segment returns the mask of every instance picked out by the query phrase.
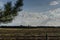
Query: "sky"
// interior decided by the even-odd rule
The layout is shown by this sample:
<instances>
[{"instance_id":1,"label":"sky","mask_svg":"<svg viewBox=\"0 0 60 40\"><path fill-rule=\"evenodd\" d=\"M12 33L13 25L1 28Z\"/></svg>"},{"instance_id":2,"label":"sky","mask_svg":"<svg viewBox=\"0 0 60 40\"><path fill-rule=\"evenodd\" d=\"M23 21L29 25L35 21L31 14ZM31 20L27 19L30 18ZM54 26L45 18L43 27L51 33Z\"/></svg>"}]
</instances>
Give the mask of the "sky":
<instances>
[{"instance_id":1,"label":"sky","mask_svg":"<svg viewBox=\"0 0 60 40\"><path fill-rule=\"evenodd\" d=\"M18 14L11 23L7 23L5 24L1 23L0 26L18 26L22 25L26 26L30 25L31 26L60 26L60 0L24 0L23 2L24 4L22 9L24 9L20 12L18 12ZM16 0L0 0L0 8L1 8L5 7L3 6L6 2L11 1L12 1L13 6Z\"/></svg>"}]
</instances>

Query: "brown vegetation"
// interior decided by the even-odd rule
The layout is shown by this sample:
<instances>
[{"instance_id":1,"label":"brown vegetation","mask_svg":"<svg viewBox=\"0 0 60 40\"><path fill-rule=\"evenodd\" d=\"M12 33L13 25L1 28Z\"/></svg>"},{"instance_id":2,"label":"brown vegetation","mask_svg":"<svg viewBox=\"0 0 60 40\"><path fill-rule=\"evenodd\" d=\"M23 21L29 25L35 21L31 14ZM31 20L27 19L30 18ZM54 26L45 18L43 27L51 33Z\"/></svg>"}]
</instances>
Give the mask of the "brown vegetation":
<instances>
[{"instance_id":1,"label":"brown vegetation","mask_svg":"<svg viewBox=\"0 0 60 40\"><path fill-rule=\"evenodd\" d=\"M24 40L22 39L26 40L30 40L28 39L35 40L39 40L37 39L45 40L47 35L48 39L49 40L60 40L60 28L0 28L0 38L2 39L11 40L9 39L14 40L12 39L16 40L19 39L20 40Z\"/></svg>"}]
</instances>

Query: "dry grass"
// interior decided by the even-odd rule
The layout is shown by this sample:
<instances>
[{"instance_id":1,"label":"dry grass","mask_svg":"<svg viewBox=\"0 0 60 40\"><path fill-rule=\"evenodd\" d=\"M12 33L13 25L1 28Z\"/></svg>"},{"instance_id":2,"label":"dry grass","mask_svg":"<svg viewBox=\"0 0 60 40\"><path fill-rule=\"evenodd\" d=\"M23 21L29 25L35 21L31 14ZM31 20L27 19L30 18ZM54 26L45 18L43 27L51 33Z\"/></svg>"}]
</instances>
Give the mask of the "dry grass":
<instances>
[{"instance_id":1,"label":"dry grass","mask_svg":"<svg viewBox=\"0 0 60 40\"><path fill-rule=\"evenodd\" d=\"M60 35L60 28L0 28L0 34L3 33L16 33L24 35L26 34L27 35L31 35L29 34L34 35L40 34L38 35L48 33L50 35L51 34L55 34L55 33Z\"/></svg>"},{"instance_id":2,"label":"dry grass","mask_svg":"<svg viewBox=\"0 0 60 40\"><path fill-rule=\"evenodd\" d=\"M8 37L13 38L18 36L46 36L46 32L48 36L60 36L60 28L0 28L0 37L3 37L7 39ZM44 38L45 38L46 37L44 37ZM54 39L55 39L55 38L54 37ZM59 39L60 39L60 38L59 37Z\"/></svg>"}]
</instances>

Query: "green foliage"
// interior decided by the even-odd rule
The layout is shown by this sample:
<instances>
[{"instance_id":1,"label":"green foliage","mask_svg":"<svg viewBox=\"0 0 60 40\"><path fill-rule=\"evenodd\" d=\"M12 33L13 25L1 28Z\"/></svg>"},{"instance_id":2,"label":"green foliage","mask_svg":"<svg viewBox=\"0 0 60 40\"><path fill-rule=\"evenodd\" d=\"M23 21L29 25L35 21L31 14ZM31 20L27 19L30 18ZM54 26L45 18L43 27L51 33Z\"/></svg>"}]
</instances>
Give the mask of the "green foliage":
<instances>
[{"instance_id":1,"label":"green foliage","mask_svg":"<svg viewBox=\"0 0 60 40\"><path fill-rule=\"evenodd\" d=\"M4 14L5 16L10 15L12 9L11 4L12 6L11 2L6 2L8 3L4 5L5 9L4 7Z\"/></svg>"},{"instance_id":2,"label":"green foliage","mask_svg":"<svg viewBox=\"0 0 60 40\"><path fill-rule=\"evenodd\" d=\"M14 6L12 6L12 2L8 2L4 5L4 9L3 12L0 8L0 23L3 22L1 23L11 22L15 16L17 16L18 11L21 11L21 7L23 6L23 0L17 0Z\"/></svg>"}]
</instances>

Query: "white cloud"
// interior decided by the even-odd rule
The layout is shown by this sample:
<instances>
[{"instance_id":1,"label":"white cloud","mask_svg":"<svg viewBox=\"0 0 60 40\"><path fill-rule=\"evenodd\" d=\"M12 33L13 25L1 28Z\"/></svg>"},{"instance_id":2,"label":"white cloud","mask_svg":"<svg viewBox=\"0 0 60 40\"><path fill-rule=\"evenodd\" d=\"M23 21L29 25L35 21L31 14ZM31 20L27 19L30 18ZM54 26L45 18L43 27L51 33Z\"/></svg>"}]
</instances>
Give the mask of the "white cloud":
<instances>
[{"instance_id":1,"label":"white cloud","mask_svg":"<svg viewBox=\"0 0 60 40\"><path fill-rule=\"evenodd\" d=\"M60 26L60 20L56 19L58 20L51 20L48 22L47 22L45 26Z\"/></svg>"},{"instance_id":2,"label":"white cloud","mask_svg":"<svg viewBox=\"0 0 60 40\"><path fill-rule=\"evenodd\" d=\"M18 16L11 22L13 23L3 24L0 25L9 25L14 26L25 25L38 26L60 26L60 8L56 8L58 9L51 10L44 12L38 13L40 12L27 12L25 11L19 12Z\"/></svg>"},{"instance_id":3,"label":"white cloud","mask_svg":"<svg viewBox=\"0 0 60 40\"><path fill-rule=\"evenodd\" d=\"M42 13L33 12L29 12L31 13L28 12L23 14L25 15L24 16L22 22L23 25L29 25L36 26L40 25L41 27L41 23L45 20L49 18L45 15L40 14Z\"/></svg>"},{"instance_id":4,"label":"white cloud","mask_svg":"<svg viewBox=\"0 0 60 40\"><path fill-rule=\"evenodd\" d=\"M53 15L50 19L45 25L48 26L60 26L60 8L56 8L58 9L51 10L47 13L51 13L49 14Z\"/></svg>"},{"instance_id":5,"label":"white cloud","mask_svg":"<svg viewBox=\"0 0 60 40\"><path fill-rule=\"evenodd\" d=\"M19 25L17 26L22 25L26 25L24 26L28 25L35 26L41 25L41 23L45 20L49 18L45 15L40 14L42 13L32 12L24 12L24 10L21 14L21 11L18 16L11 22L13 23L3 24L0 25L9 25L11 26L12 24L12 26L16 26Z\"/></svg>"},{"instance_id":6,"label":"white cloud","mask_svg":"<svg viewBox=\"0 0 60 40\"><path fill-rule=\"evenodd\" d=\"M52 1L52 3L51 1L49 5L56 5L60 3L57 1Z\"/></svg>"},{"instance_id":7,"label":"white cloud","mask_svg":"<svg viewBox=\"0 0 60 40\"><path fill-rule=\"evenodd\" d=\"M57 8L57 9L46 11L47 12L38 13L34 12L36 13L31 12L31 13L28 12L23 14L26 16L24 17L23 18L22 24L25 25L30 25L39 26L37 25L44 26L59 26L60 24L60 8Z\"/></svg>"}]
</instances>

